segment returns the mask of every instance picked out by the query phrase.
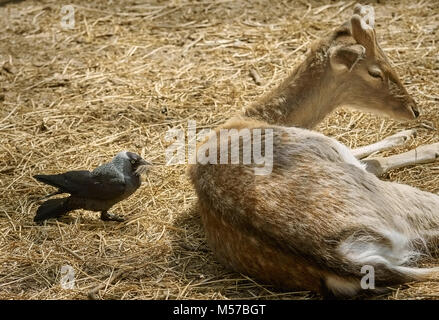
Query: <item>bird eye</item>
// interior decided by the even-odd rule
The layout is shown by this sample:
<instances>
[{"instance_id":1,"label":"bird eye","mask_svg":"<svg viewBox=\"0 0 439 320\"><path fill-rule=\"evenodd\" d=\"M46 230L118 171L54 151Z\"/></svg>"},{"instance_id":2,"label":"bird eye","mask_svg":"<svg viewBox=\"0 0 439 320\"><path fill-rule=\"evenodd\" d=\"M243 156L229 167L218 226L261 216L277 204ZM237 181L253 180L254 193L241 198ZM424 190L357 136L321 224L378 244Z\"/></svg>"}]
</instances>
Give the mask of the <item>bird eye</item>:
<instances>
[{"instance_id":1,"label":"bird eye","mask_svg":"<svg viewBox=\"0 0 439 320\"><path fill-rule=\"evenodd\" d=\"M130 164L135 164L137 162L134 160L129 161L132 163Z\"/></svg>"}]
</instances>

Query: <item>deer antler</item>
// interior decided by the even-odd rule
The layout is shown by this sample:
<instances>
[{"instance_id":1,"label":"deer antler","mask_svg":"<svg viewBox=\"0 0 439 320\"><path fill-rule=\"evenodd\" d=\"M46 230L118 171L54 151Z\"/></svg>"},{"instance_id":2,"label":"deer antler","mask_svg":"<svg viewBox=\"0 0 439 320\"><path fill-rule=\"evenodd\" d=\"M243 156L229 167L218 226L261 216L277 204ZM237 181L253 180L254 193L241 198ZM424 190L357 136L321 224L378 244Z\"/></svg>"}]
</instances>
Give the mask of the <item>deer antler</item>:
<instances>
[{"instance_id":1,"label":"deer antler","mask_svg":"<svg viewBox=\"0 0 439 320\"><path fill-rule=\"evenodd\" d=\"M357 4L354 8L354 13L351 19L352 34L354 38L357 42L365 47L368 54L374 56L376 45L377 47L374 27L375 19L375 15L373 7L368 5L364 5Z\"/></svg>"},{"instance_id":2,"label":"deer antler","mask_svg":"<svg viewBox=\"0 0 439 320\"><path fill-rule=\"evenodd\" d=\"M363 28L374 28L375 18L375 14L374 9L373 7L369 5L365 5L357 4L354 8L354 14L358 14L362 19L362 24Z\"/></svg>"}]
</instances>

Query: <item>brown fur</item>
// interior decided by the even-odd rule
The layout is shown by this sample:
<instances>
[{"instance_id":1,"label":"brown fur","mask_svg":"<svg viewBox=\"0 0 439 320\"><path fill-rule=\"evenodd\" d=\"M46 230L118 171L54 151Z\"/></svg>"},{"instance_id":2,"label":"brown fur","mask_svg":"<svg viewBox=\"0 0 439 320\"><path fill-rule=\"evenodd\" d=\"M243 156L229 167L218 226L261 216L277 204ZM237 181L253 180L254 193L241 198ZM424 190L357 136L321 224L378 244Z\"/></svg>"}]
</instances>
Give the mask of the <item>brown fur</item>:
<instances>
[{"instance_id":1,"label":"brown fur","mask_svg":"<svg viewBox=\"0 0 439 320\"><path fill-rule=\"evenodd\" d=\"M274 164L272 173L264 176L255 175L252 169L255 165L233 164L197 164L190 166L188 172L199 198L199 208L209 244L220 261L234 270L284 289L305 289L323 293L329 291L337 295L353 295L359 291L362 265L352 259L343 244L371 243L378 248L393 250L392 237L380 232L388 227L395 234L403 234L409 238L418 234L405 231L405 224L395 225L392 217L396 214L408 223L423 209L421 203L418 210L404 211L404 201L411 201L404 192L416 193L419 197L429 197L407 186L402 192L392 184L382 181L361 169L361 165L347 159L342 147L334 140L304 129L290 127L312 128L338 106L346 104L399 118L412 119L417 111L413 100L407 93L376 42L374 32L362 32L356 24L359 17L354 15L351 22L356 37L352 36L350 24L346 24L332 32L329 37L316 43L307 58L281 85L245 110L243 114L228 121L214 132L218 137L215 148L219 148L219 129L270 129L274 130ZM416 277L384 263L375 262L378 285L387 285L409 280ZM369 75L370 66L378 67L383 79L377 79ZM385 207L390 198L396 201L394 207ZM199 145L205 147L214 142L207 139ZM362 55L361 45L366 46L366 56ZM425 229L432 228L431 221L424 225ZM431 201L439 204L439 198Z\"/></svg>"}]
</instances>

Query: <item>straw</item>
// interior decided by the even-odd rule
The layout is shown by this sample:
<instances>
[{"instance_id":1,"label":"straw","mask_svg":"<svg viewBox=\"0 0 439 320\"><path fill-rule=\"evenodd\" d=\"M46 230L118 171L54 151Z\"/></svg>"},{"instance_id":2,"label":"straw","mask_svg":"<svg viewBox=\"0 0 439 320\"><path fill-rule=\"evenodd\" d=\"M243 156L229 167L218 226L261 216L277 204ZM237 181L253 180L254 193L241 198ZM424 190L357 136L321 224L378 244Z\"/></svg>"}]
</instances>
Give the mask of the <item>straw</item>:
<instances>
[{"instance_id":1,"label":"straw","mask_svg":"<svg viewBox=\"0 0 439 320\"><path fill-rule=\"evenodd\" d=\"M196 195L185 173L186 165L165 166L165 150L173 141L165 141L165 132L172 127L187 129L187 120L195 120L200 128L213 128L275 86L303 60L310 43L342 23L351 15L353 3L326 1L186 1L115 1L109 6L107 1L71 1L75 9L75 29L61 29L61 3L57 1L37 1L30 0L0 5L0 214L0 299L232 299L238 298L317 299L321 297L307 292L283 292L226 269L215 259L207 244L196 206ZM407 128L419 128L417 137L404 146L388 151L384 155L402 152L423 144L438 142L439 96L438 48L439 4L433 0L374 2L378 40L420 107L422 114L419 120L401 123L368 114L341 109L331 116L316 129L352 147L365 145ZM141 188L131 197L115 206L111 211L124 215L128 220L121 224L100 221L98 213L77 210L58 221L52 220L39 227L32 222L39 198L55 190L34 180L31 175L58 173L69 170L90 169L110 160L121 149L136 152L155 164ZM394 170L383 178L407 184L433 192L439 192L439 163ZM382 299L430 299L439 297L438 283L414 283L397 288ZM63 289L61 269L66 264L76 272L74 289Z\"/></svg>"}]
</instances>

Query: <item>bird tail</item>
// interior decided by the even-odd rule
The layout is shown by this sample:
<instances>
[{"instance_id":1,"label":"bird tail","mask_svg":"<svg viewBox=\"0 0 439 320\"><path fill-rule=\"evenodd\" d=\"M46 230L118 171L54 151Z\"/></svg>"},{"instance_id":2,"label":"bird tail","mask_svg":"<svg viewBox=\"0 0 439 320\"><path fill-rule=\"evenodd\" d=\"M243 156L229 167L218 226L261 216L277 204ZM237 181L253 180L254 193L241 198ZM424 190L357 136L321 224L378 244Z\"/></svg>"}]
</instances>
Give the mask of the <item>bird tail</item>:
<instances>
[{"instance_id":1,"label":"bird tail","mask_svg":"<svg viewBox=\"0 0 439 320\"><path fill-rule=\"evenodd\" d=\"M34 175L33 177L37 180L41 182L55 187L59 187L59 185L57 182L58 179L57 178L61 175Z\"/></svg>"},{"instance_id":2,"label":"bird tail","mask_svg":"<svg viewBox=\"0 0 439 320\"><path fill-rule=\"evenodd\" d=\"M59 217L67 213L72 209L68 205L68 198L61 198L57 199L52 199L48 200L41 204L37 210L34 220L36 222L41 222L47 219L51 218L55 218Z\"/></svg>"}]
</instances>

